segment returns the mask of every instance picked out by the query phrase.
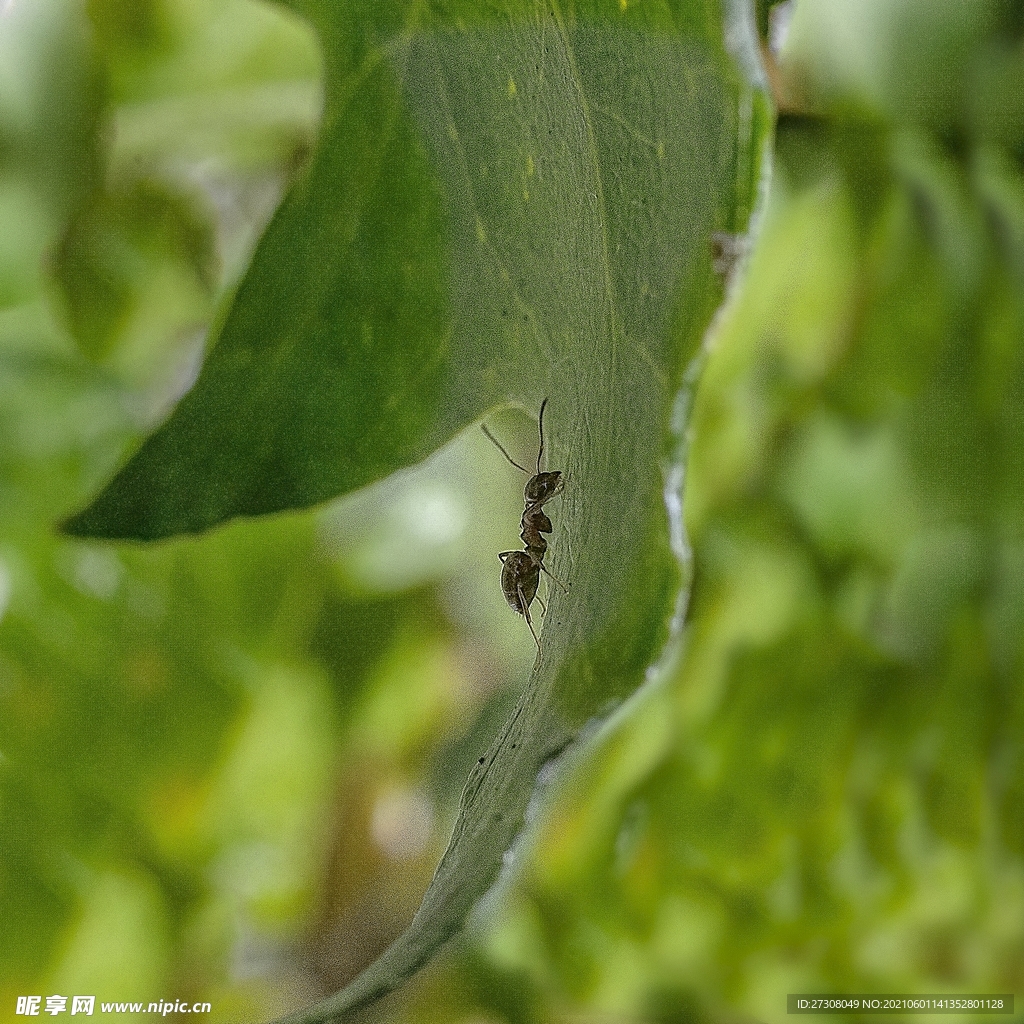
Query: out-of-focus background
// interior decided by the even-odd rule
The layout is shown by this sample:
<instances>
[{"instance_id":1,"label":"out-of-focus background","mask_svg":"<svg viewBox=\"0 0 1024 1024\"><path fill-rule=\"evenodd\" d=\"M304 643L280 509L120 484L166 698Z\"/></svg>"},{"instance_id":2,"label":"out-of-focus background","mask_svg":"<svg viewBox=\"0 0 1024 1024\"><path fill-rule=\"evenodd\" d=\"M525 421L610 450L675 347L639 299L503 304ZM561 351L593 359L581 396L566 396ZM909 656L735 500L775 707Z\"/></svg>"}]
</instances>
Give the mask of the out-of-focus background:
<instances>
[{"instance_id":1,"label":"out-of-focus background","mask_svg":"<svg viewBox=\"0 0 1024 1024\"><path fill-rule=\"evenodd\" d=\"M776 157L760 234L718 325L696 398L686 508L697 576L679 668L618 711L574 774L540 811L518 864L457 944L369 1017L435 1022L781 1020L792 991L1024 992L1024 15L1011 3L809 0L759 9L781 110ZM496 552L516 545L522 480L476 430L467 432L419 469L318 510L231 525L201 537L143 546L62 540L54 524L86 502L195 378L206 337L283 191L315 141L320 99L319 49L310 29L278 8L249 0L0 0L0 1020L13 1019L18 995L95 994L98 1000L210 1000L216 1022L262 1021L335 989L368 963L407 923L446 843L462 783L528 674L534 642L500 597ZM507 413L491 425L526 460L535 443L532 424Z\"/></svg>"}]
</instances>

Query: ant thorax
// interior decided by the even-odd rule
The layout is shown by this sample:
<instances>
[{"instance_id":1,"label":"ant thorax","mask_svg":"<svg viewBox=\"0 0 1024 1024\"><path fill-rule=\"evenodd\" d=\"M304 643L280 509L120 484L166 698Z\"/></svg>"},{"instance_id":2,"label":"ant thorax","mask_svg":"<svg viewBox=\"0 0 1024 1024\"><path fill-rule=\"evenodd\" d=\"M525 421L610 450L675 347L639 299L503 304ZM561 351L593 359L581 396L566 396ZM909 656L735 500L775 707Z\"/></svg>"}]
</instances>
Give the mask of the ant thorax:
<instances>
[{"instance_id":1,"label":"ant thorax","mask_svg":"<svg viewBox=\"0 0 1024 1024\"><path fill-rule=\"evenodd\" d=\"M547 548L547 543L542 534L549 534L553 531L550 519L543 511L540 505L528 506L524 512L521 522L521 532L520 536L529 552L542 558Z\"/></svg>"}]
</instances>

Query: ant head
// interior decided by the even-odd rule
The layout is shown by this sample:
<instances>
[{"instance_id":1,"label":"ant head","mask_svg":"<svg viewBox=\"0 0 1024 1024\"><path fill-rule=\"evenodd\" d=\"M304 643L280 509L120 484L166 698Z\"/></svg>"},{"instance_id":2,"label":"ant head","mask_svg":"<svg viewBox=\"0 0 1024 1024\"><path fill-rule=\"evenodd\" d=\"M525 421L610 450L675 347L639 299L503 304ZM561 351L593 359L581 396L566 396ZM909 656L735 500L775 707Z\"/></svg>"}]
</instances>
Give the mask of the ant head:
<instances>
[{"instance_id":1,"label":"ant head","mask_svg":"<svg viewBox=\"0 0 1024 1024\"><path fill-rule=\"evenodd\" d=\"M537 473L528 482L524 491L524 497L528 505L542 505L564 490L565 482L560 471Z\"/></svg>"}]
</instances>

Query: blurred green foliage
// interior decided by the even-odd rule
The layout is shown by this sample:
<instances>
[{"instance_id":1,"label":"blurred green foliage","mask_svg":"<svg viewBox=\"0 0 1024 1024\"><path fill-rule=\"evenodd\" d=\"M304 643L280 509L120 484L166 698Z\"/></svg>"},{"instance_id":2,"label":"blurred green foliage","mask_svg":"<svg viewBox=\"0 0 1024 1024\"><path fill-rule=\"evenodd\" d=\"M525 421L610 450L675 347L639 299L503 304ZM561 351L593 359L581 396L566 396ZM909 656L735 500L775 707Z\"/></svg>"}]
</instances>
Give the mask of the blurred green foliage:
<instances>
[{"instance_id":1,"label":"blurred green foliage","mask_svg":"<svg viewBox=\"0 0 1024 1024\"><path fill-rule=\"evenodd\" d=\"M787 991L1014 991L1024 999L1024 366L1024 22L1011 3L801 0L779 62L791 104L780 116L770 195L756 246L715 331L696 402L685 504L696 572L686 635L677 657L607 722L539 814L469 936L377 1013L385 1020L782 1020ZM149 549L56 540L49 524L82 503L192 379L216 300L237 281L264 223L311 143L319 104L319 58L310 32L275 8L238 3L8 3L0 5L0 900L0 1020L23 993L213 999L215 1021L260 1021L344 984L408 922L446 839L462 779L510 705L509 683L525 676L533 643L504 610L492 570L521 482L481 439L460 439L417 473L317 513L276 517ZM510 417L504 426L529 448L530 427ZM784 5L762 5L765 27Z\"/></svg>"}]
</instances>

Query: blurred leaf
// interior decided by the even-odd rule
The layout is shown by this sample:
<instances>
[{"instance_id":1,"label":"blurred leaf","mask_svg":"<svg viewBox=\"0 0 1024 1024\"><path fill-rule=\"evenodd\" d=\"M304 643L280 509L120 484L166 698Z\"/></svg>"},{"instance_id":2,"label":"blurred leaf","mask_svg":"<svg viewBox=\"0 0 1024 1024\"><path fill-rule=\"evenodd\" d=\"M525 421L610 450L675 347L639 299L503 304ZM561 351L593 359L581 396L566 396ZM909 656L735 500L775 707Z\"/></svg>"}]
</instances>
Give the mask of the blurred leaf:
<instances>
[{"instance_id":1,"label":"blurred leaf","mask_svg":"<svg viewBox=\"0 0 1024 1024\"><path fill-rule=\"evenodd\" d=\"M2 12L4 32L0 32L0 182L12 169L26 175L52 209L63 217L82 194L99 179L101 168L95 141L106 96L87 21L78 7L53 3L9 4Z\"/></svg>"},{"instance_id":2,"label":"blurred leaf","mask_svg":"<svg viewBox=\"0 0 1024 1024\"><path fill-rule=\"evenodd\" d=\"M217 261L210 218L199 215L194 203L152 180L136 180L92 197L92 202L76 211L54 255L53 275L64 291L72 333L87 354L99 358L118 345L147 290L162 290L159 318L164 325L180 320L193 329L204 321L217 276Z\"/></svg>"},{"instance_id":3,"label":"blurred leaf","mask_svg":"<svg viewBox=\"0 0 1024 1024\"><path fill-rule=\"evenodd\" d=\"M673 403L721 290L711 266L711 232L744 230L759 173L768 109L724 49L724 20L716 2L645 6L604 3L570 9L511 4L501 15L458 5L444 11L371 4L339 17L332 5L298 4L320 30L327 70L326 103L318 150L266 232L196 387L98 499L66 527L78 535L149 538L206 528L232 516L308 505L364 485L423 458L467 424L496 406L512 402L534 412L546 395L549 464L568 474L550 566L572 593L551 592L542 656L521 703L469 779L456 832L411 930L353 987L306 1019L321 1019L370 1000L398 984L452 934L494 877L521 823L539 768L568 744L583 722L633 691L666 636L682 572L665 523L663 459L680 457L682 423L673 421ZM757 48L738 15L730 31L748 61Z\"/></svg>"}]
</instances>

